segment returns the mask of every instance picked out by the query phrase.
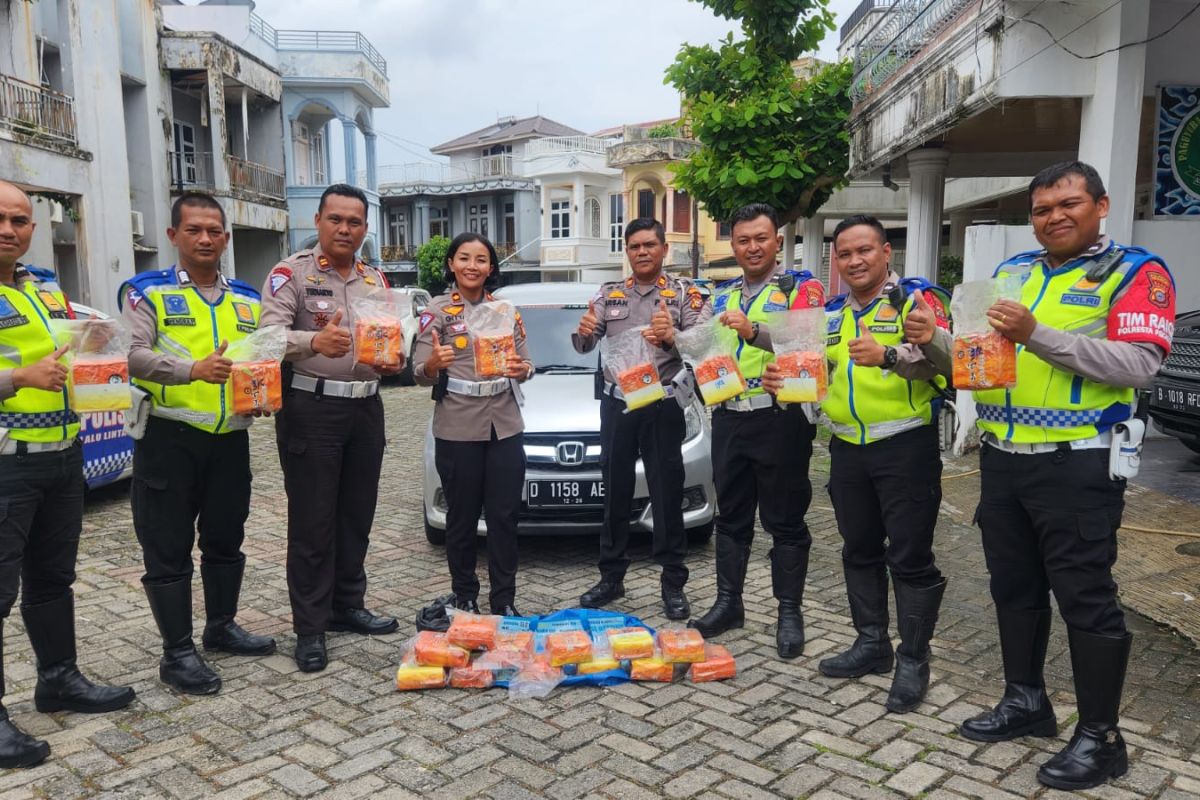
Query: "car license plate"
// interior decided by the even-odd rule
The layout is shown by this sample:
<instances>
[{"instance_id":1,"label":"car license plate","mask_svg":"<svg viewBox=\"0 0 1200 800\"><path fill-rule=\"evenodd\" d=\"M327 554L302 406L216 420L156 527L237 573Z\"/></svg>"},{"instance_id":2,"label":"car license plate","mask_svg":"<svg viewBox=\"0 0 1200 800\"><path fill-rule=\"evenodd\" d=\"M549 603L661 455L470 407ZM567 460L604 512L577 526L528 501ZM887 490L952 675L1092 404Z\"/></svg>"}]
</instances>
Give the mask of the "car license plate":
<instances>
[{"instance_id":1,"label":"car license plate","mask_svg":"<svg viewBox=\"0 0 1200 800\"><path fill-rule=\"evenodd\" d=\"M602 481L592 479L570 480L528 480L526 488L527 506L532 507L563 506L577 507L586 506L604 506L604 487Z\"/></svg>"},{"instance_id":2,"label":"car license plate","mask_svg":"<svg viewBox=\"0 0 1200 800\"><path fill-rule=\"evenodd\" d=\"M1154 388L1154 398L1153 405L1167 408L1175 411L1200 413L1200 391L1180 388L1174 386L1158 384Z\"/></svg>"}]
</instances>

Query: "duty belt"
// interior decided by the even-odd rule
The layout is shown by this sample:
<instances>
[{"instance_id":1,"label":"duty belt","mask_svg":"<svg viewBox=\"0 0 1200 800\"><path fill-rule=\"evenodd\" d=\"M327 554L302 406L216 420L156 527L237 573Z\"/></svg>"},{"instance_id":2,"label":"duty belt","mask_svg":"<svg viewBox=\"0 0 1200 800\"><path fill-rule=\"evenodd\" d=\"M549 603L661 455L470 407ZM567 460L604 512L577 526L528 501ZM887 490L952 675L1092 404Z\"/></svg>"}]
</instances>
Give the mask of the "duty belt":
<instances>
[{"instance_id":1,"label":"duty belt","mask_svg":"<svg viewBox=\"0 0 1200 800\"><path fill-rule=\"evenodd\" d=\"M291 384L293 388L323 396L356 399L368 398L377 395L379 388L379 381L339 381L313 377L297 373L292 376Z\"/></svg>"},{"instance_id":2,"label":"duty belt","mask_svg":"<svg viewBox=\"0 0 1200 800\"><path fill-rule=\"evenodd\" d=\"M728 411L739 412L747 412L769 408L774 405L774 398L768 394L760 394L742 398L737 398L723 402L720 407Z\"/></svg>"},{"instance_id":3,"label":"duty belt","mask_svg":"<svg viewBox=\"0 0 1200 800\"><path fill-rule=\"evenodd\" d=\"M488 397L498 395L510 391L511 387L510 380L506 378L484 381L471 381L454 378L447 378L446 390L451 393L479 397Z\"/></svg>"},{"instance_id":4,"label":"duty belt","mask_svg":"<svg viewBox=\"0 0 1200 800\"><path fill-rule=\"evenodd\" d=\"M22 455L30 453L59 452L69 449L75 444L75 439L64 440L52 442L29 442L7 439L0 446L0 456L7 455Z\"/></svg>"},{"instance_id":5,"label":"duty belt","mask_svg":"<svg viewBox=\"0 0 1200 800\"><path fill-rule=\"evenodd\" d=\"M624 400L624 395L617 384L606 382L604 387L603 394L614 398ZM665 391L666 397L673 397L675 392L675 387L670 384L662 384Z\"/></svg>"},{"instance_id":6,"label":"duty belt","mask_svg":"<svg viewBox=\"0 0 1200 800\"><path fill-rule=\"evenodd\" d=\"M1112 441L1111 432L1106 431L1095 436L1066 442L1032 443L1016 443L1000 439L990 432L983 435L982 440L985 444L1007 453L1016 454L1039 454L1056 452L1060 450L1109 449Z\"/></svg>"}]
</instances>

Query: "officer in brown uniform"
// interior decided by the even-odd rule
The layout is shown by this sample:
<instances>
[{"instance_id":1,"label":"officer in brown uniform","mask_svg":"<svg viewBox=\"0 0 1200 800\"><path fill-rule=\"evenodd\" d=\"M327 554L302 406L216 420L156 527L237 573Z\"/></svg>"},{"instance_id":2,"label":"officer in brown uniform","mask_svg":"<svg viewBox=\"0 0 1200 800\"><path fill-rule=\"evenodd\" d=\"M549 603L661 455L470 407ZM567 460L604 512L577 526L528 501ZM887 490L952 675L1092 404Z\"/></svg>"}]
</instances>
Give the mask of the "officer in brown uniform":
<instances>
[{"instance_id":1,"label":"officer in brown uniform","mask_svg":"<svg viewBox=\"0 0 1200 800\"><path fill-rule=\"evenodd\" d=\"M601 405L601 462L605 493L604 531L601 537L600 582L580 597L581 607L603 607L624 595L623 578L631 560L626 556L638 456L642 457L650 493L653 524L652 556L663 568L661 584L665 615L670 619L686 619L691 611L683 589L689 574L684 562L688 547L682 515L684 473L681 448L685 433L684 411L677 402L665 401L628 412L613 377L606 369ZM644 334L654 347L655 364L669 394L674 393L670 383L683 366L673 343L673 330L690 328L701 319L705 300L690 282L664 275L662 267L667 251L663 225L650 217L632 220L623 233L633 274L622 281L605 283L571 339L577 352L588 353L604 338L635 328L648 326Z\"/></svg>"},{"instance_id":2,"label":"officer in brown uniform","mask_svg":"<svg viewBox=\"0 0 1200 800\"><path fill-rule=\"evenodd\" d=\"M380 370L356 363L352 350L353 300L389 290L383 275L354 257L366 236L367 199L360 189L339 183L324 190L317 213L318 246L292 255L269 272L264 288L260 326L279 325L289 329L285 366L285 401L276 421L277 439L288 499L288 539L287 576L297 642L295 657L301 671L320 671L327 665L325 631L385 634L397 630L397 620L373 614L365 608L366 579L364 562L375 511L384 445L383 407L378 395Z\"/></svg>"},{"instance_id":3,"label":"officer in brown uniform","mask_svg":"<svg viewBox=\"0 0 1200 800\"><path fill-rule=\"evenodd\" d=\"M518 313L512 333L516 351L507 357L504 377L482 378L477 375L474 353L476 330L472 329L474 308L494 299L487 290L496 284L500 265L492 244L476 233L462 233L449 246L446 264L446 280L453 283L453 291L433 299L422 317L414 357L413 375L419 385L433 386L437 405L434 412L435 462L447 503L446 549L456 607L477 613L480 584L475 574L477 525L482 511L486 516L491 613L520 617L514 606L517 565L517 522L524 480L523 421L517 384L533 376L522 322Z\"/></svg>"}]
</instances>

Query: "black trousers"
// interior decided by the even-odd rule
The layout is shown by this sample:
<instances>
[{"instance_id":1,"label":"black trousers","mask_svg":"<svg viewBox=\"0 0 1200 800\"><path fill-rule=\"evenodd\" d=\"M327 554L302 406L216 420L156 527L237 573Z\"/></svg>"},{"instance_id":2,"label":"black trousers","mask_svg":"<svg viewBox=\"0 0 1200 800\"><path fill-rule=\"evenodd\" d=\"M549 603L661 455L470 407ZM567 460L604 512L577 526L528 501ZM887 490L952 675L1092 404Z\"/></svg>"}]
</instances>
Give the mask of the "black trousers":
<instances>
[{"instance_id":1,"label":"black trousers","mask_svg":"<svg viewBox=\"0 0 1200 800\"><path fill-rule=\"evenodd\" d=\"M605 491L604 521L599 566L602 577L612 581L622 580L631 561L627 555L633 498L636 482L636 460L641 456L649 489L653 522L652 556L662 567L662 582L672 586L683 586L689 576L684 562L687 554L687 541L682 512L684 473L681 448L685 432L683 411L675 401L669 398L626 414L624 401L606 395L601 398L601 465Z\"/></svg>"},{"instance_id":2,"label":"black trousers","mask_svg":"<svg viewBox=\"0 0 1200 800\"><path fill-rule=\"evenodd\" d=\"M198 534L202 563L220 565L239 564L243 559L244 526L249 513L251 490L248 431L212 434L180 422L150 416L144 437L134 443L134 474L131 501L135 531L142 550L145 569L144 584L161 584L192 576L193 568L192 550Z\"/></svg>"},{"instance_id":3,"label":"black trousers","mask_svg":"<svg viewBox=\"0 0 1200 800\"><path fill-rule=\"evenodd\" d=\"M69 595L76 576L75 567L81 529L85 486L81 444L59 452L0 456L0 620L8 616L21 588L23 605L29 606L56 600Z\"/></svg>"},{"instance_id":4,"label":"black trousers","mask_svg":"<svg viewBox=\"0 0 1200 800\"><path fill-rule=\"evenodd\" d=\"M476 547L477 525L481 512L485 513L490 590L489 599L492 610L497 612L514 603L518 562L517 528L525 470L525 458L522 434L496 440L494 430L490 441L465 441L435 440L435 463L447 502L446 554L454 593L458 599L477 599L480 587L476 572Z\"/></svg>"},{"instance_id":5,"label":"black trousers","mask_svg":"<svg viewBox=\"0 0 1200 800\"><path fill-rule=\"evenodd\" d=\"M288 533L287 576L295 633L311 635L324 632L334 609L362 608L365 604L366 578L364 563L376 507L385 439L382 401L378 396L356 399L317 396L313 393L289 388L282 411L276 417L277 439L288 499Z\"/></svg>"},{"instance_id":6,"label":"black trousers","mask_svg":"<svg viewBox=\"0 0 1200 800\"><path fill-rule=\"evenodd\" d=\"M716 521L717 532L748 546L753 540L756 509L763 527L777 543L810 547L811 536L804 519L812 499L812 488L809 472L815 429L808 421L799 405L792 405L785 409L775 406L747 412L735 412L719 408L713 412L712 423L713 438L712 459L719 512Z\"/></svg>"},{"instance_id":7,"label":"black trousers","mask_svg":"<svg viewBox=\"0 0 1200 800\"><path fill-rule=\"evenodd\" d=\"M868 445L854 445L833 436L830 446L831 466L828 487L843 543L842 559L847 568L870 569L886 564L893 579L919 587L931 586L942 580L932 550L933 537L941 499L941 462L936 429L932 426L924 426Z\"/></svg>"},{"instance_id":8,"label":"black trousers","mask_svg":"<svg viewBox=\"0 0 1200 800\"><path fill-rule=\"evenodd\" d=\"M991 579L991 592L997 607L1017 611L1049 609L1049 594L1052 590L1066 624L1083 632L1109 636L1123 636L1126 631L1123 613L1117 602L1117 586L1110 571L1117 558L1117 533L1123 513L1126 480L1112 480L1108 474L1108 449L1068 450L1042 454L1010 454L985 444L981 453L982 488L976 519L982 529L982 542Z\"/></svg>"}]
</instances>

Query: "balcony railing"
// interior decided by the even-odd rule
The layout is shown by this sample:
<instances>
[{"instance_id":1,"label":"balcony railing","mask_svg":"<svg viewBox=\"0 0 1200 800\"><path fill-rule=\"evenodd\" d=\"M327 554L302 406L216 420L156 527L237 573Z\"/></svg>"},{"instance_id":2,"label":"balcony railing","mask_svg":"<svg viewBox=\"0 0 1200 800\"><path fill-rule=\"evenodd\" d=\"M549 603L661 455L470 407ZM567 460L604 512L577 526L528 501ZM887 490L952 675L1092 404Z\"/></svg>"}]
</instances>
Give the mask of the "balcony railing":
<instances>
[{"instance_id":1,"label":"balcony railing","mask_svg":"<svg viewBox=\"0 0 1200 800\"><path fill-rule=\"evenodd\" d=\"M415 261L417 248L413 246L405 245L385 245L381 247L381 260L384 262L392 262Z\"/></svg>"},{"instance_id":2,"label":"balcony railing","mask_svg":"<svg viewBox=\"0 0 1200 800\"><path fill-rule=\"evenodd\" d=\"M563 137L547 137L530 141L526 146L526 155L531 156L577 152L591 153L601 155L605 154L608 143L604 140L588 136L565 136Z\"/></svg>"},{"instance_id":3,"label":"balcony railing","mask_svg":"<svg viewBox=\"0 0 1200 800\"><path fill-rule=\"evenodd\" d=\"M875 9L892 6L896 0L862 0L859 5L850 15L842 25L839 32L840 40L844 40L850 31L854 29L862 19Z\"/></svg>"},{"instance_id":4,"label":"balcony railing","mask_svg":"<svg viewBox=\"0 0 1200 800\"><path fill-rule=\"evenodd\" d=\"M697 140L676 137L648 138L622 142L607 148L607 165L616 169L634 164L684 160L690 157L701 146Z\"/></svg>"},{"instance_id":5,"label":"balcony railing","mask_svg":"<svg viewBox=\"0 0 1200 800\"><path fill-rule=\"evenodd\" d=\"M285 200L285 173L254 162L247 161L227 154L226 161L231 187L255 194L279 200Z\"/></svg>"},{"instance_id":6,"label":"balcony railing","mask_svg":"<svg viewBox=\"0 0 1200 800\"><path fill-rule=\"evenodd\" d=\"M202 189L214 189L214 183L212 165L212 156L211 152L195 151L176 151L168 151L168 163L171 185L178 190L184 190L193 188Z\"/></svg>"},{"instance_id":7,"label":"balcony railing","mask_svg":"<svg viewBox=\"0 0 1200 800\"><path fill-rule=\"evenodd\" d=\"M930 42L974 0L897 0L890 11L856 48L851 96L856 102L864 99L895 74Z\"/></svg>"},{"instance_id":8,"label":"balcony railing","mask_svg":"<svg viewBox=\"0 0 1200 800\"><path fill-rule=\"evenodd\" d=\"M387 76L387 64L385 59L362 33L353 31L280 30L274 28L256 14L250 13L250 32L257 36L278 50L287 50L361 52L378 70Z\"/></svg>"},{"instance_id":9,"label":"balcony railing","mask_svg":"<svg viewBox=\"0 0 1200 800\"><path fill-rule=\"evenodd\" d=\"M496 155L450 164L416 163L397 165L386 165L378 167L377 180L380 185L431 184L448 184L485 178L514 176L514 164L512 155Z\"/></svg>"},{"instance_id":10,"label":"balcony railing","mask_svg":"<svg viewBox=\"0 0 1200 800\"><path fill-rule=\"evenodd\" d=\"M74 145L78 143L72 97L38 85L25 82L14 77L0 74L0 126L29 136Z\"/></svg>"}]
</instances>

